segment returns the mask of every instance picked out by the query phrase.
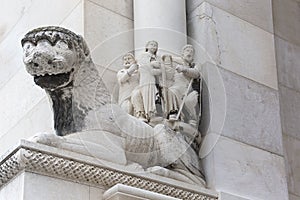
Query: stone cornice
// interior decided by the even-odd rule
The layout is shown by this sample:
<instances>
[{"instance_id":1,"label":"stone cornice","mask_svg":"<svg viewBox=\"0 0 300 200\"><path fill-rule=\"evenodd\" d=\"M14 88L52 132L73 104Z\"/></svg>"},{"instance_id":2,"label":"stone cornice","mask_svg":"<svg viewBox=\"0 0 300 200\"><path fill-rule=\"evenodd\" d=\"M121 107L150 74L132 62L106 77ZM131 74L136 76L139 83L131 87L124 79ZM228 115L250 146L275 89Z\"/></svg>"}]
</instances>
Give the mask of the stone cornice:
<instances>
[{"instance_id":1,"label":"stone cornice","mask_svg":"<svg viewBox=\"0 0 300 200\"><path fill-rule=\"evenodd\" d=\"M126 167L110 163L76 153L55 148L44 145L22 140L18 146L4 156L2 158L0 162L0 187L2 187L22 171L28 171L78 182L102 186L109 188L119 183L130 186L182 199L217 200L217 193L203 188L199 188L194 185L188 184L162 177L154 175L134 173L125 169Z\"/></svg>"}]
</instances>

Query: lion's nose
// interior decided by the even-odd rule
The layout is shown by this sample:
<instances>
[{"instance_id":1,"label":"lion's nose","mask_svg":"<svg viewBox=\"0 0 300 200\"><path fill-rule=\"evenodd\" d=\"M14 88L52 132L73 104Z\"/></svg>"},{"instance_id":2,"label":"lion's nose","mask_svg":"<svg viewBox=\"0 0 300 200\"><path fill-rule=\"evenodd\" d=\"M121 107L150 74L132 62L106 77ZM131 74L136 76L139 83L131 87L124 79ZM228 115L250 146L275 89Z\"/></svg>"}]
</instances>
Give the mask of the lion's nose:
<instances>
[{"instance_id":1,"label":"lion's nose","mask_svg":"<svg viewBox=\"0 0 300 200\"><path fill-rule=\"evenodd\" d=\"M33 66L35 67L39 67L39 64L35 62L33 62Z\"/></svg>"},{"instance_id":2,"label":"lion's nose","mask_svg":"<svg viewBox=\"0 0 300 200\"><path fill-rule=\"evenodd\" d=\"M36 51L38 52L34 52L32 58L32 63L34 67L45 66L54 64L53 63L53 58L54 56L48 53L42 52Z\"/></svg>"}]
</instances>

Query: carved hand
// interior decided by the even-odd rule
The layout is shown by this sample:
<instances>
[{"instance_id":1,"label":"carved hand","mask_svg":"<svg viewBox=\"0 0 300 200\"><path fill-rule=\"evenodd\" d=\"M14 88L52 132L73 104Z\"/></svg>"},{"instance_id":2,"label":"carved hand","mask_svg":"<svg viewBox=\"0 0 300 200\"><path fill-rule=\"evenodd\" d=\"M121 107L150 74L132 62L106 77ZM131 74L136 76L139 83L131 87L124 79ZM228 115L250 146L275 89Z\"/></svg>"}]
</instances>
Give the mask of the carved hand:
<instances>
[{"instance_id":1,"label":"carved hand","mask_svg":"<svg viewBox=\"0 0 300 200\"><path fill-rule=\"evenodd\" d=\"M178 73L183 72L183 73L187 72L187 68L185 66L181 65L177 65L176 69Z\"/></svg>"},{"instance_id":2,"label":"carved hand","mask_svg":"<svg viewBox=\"0 0 300 200\"><path fill-rule=\"evenodd\" d=\"M131 76L134 72L134 71L138 69L138 65L136 64L132 64L128 70L127 73Z\"/></svg>"},{"instance_id":3,"label":"carved hand","mask_svg":"<svg viewBox=\"0 0 300 200\"><path fill-rule=\"evenodd\" d=\"M150 63L153 68L159 69L161 66L160 62L158 61L153 61Z\"/></svg>"}]
</instances>

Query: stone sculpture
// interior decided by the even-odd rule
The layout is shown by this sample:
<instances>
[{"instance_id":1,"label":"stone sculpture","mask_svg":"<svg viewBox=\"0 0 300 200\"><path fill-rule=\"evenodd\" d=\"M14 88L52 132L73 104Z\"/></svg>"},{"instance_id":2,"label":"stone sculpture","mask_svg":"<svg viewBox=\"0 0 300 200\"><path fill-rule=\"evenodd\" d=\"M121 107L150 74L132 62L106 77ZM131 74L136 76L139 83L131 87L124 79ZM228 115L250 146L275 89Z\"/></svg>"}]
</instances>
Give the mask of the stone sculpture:
<instances>
[{"instance_id":1,"label":"stone sculpture","mask_svg":"<svg viewBox=\"0 0 300 200\"><path fill-rule=\"evenodd\" d=\"M188 123L197 126L197 122L199 118L196 111L197 107L200 108L199 102L199 95L201 88L199 81L200 77L200 71L193 62L194 56L194 49L192 45L185 45L182 50L182 57L174 59L174 62L177 63L176 72L174 76L176 80L172 86L168 89L176 96L177 101L180 106L178 113L178 116L184 114L185 116L185 121L188 121ZM181 112L183 108L185 110L185 114Z\"/></svg>"},{"instance_id":2,"label":"stone sculpture","mask_svg":"<svg viewBox=\"0 0 300 200\"><path fill-rule=\"evenodd\" d=\"M70 31L59 27L48 27L36 29L30 32L21 40L24 53L24 62L27 70L34 78L35 83L46 91L49 96L53 106L54 118L54 124L57 135L61 136L80 131L85 127L84 120L90 110L92 110L110 101L110 96L98 74L90 56L90 53L82 37L77 35Z\"/></svg>"},{"instance_id":3,"label":"stone sculpture","mask_svg":"<svg viewBox=\"0 0 300 200\"><path fill-rule=\"evenodd\" d=\"M149 41L146 45L145 52L138 58L140 78L140 83L139 88L140 94L141 94L144 107L144 113L148 122L154 116L157 111L155 103L156 97L158 92L158 88L156 86L156 76L160 75L161 74L160 63L157 58L158 44L156 41ZM137 110L138 113L142 111Z\"/></svg>"},{"instance_id":4,"label":"stone sculpture","mask_svg":"<svg viewBox=\"0 0 300 200\"><path fill-rule=\"evenodd\" d=\"M119 85L119 105L128 113L132 115L134 115L133 106L131 99L132 98L132 94L136 94L138 92L133 92L135 88L139 85L139 79L138 66L134 57L132 53L127 53L127 54L123 56L123 66L124 68L118 71L117 76L118 81ZM135 104L137 108L140 104L140 100L137 100ZM133 99L137 98L141 98L139 97L133 97ZM139 108L138 110L143 110L143 108Z\"/></svg>"},{"instance_id":5,"label":"stone sculpture","mask_svg":"<svg viewBox=\"0 0 300 200\"><path fill-rule=\"evenodd\" d=\"M193 147L195 143L194 137L199 136L199 132L192 126L183 121L173 122L173 125L168 122L152 127L138 118L130 115L119 106L114 104L110 104L110 95L106 88L93 63L87 46L82 37L64 28L51 26L35 29L26 34L22 41L24 53L24 62L28 73L32 75L36 84L45 90L49 97L53 107L56 134L41 134L34 137L34 141L88 155L92 155L98 158L125 165L136 163L142 168L151 172L188 182L205 185L202 171L197 154L197 148ZM124 68L128 69L129 75L135 73L136 67L132 55L127 55L129 62L124 62ZM154 69L160 69L160 62L153 63L147 63ZM178 128L171 128L175 123ZM139 71L142 65L140 64Z\"/></svg>"}]
</instances>

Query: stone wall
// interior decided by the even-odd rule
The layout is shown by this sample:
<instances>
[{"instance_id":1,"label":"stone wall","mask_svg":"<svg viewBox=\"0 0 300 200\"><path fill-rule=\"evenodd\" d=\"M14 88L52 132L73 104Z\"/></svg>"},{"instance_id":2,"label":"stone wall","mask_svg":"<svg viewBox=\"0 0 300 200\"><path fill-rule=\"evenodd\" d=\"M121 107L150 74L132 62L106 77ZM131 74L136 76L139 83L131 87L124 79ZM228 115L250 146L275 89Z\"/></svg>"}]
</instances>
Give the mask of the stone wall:
<instances>
[{"instance_id":1,"label":"stone wall","mask_svg":"<svg viewBox=\"0 0 300 200\"><path fill-rule=\"evenodd\" d=\"M214 122L207 124L207 134L213 133L220 136L213 149L204 159L204 165L207 177L208 186L217 190L239 198L254 199L288 199L282 143L282 134L281 130L277 78L272 11L272 2L268 0L246 1L224 0L193 0L188 2L188 33L195 44L203 47L207 52L209 59L199 56L199 63L211 62L204 69L209 72L213 66L219 71L223 83L225 96L225 107L224 111L226 115L223 130L216 128ZM222 96L217 95L214 87L210 87L214 79L215 74L207 73L208 90L212 97L221 100ZM213 121L213 115L217 110L212 106L215 100L210 98L210 102L203 107L204 114L208 108ZM232 199L233 197L225 195L221 193L221 199Z\"/></svg>"},{"instance_id":2,"label":"stone wall","mask_svg":"<svg viewBox=\"0 0 300 200\"><path fill-rule=\"evenodd\" d=\"M299 35L300 29L300 5L299 1L293 0L282 1L278 0L273 0L273 10L274 26L276 55L276 59L278 71L279 93L281 117L283 137L284 153L286 164L288 183L289 196L291 200L296 200L300 199L300 159L299 155L300 149L300 115L299 117L300 109L299 101L300 99L300 63L299 59L300 53L300 39Z\"/></svg>"},{"instance_id":3,"label":"stone wall","mask_svg":"<svg viewBox=\"0 0 300 200\"><path fill-rule=\"evenodd\" d=\"M44 131L53 132L52 116L51 109L44 91L35 85L32 78L26 73L22 58L22 49L20 41L27 31L40 26L51 25L60 25L71 29L78 33L83 34L84 30L83 21L83 13L84 5L82 0L52 1L48 0L42 3L37 0L29 1L24 0L20 1L4 1L4 5L1 8L0 16L1 20L0 25L1 32L0 37L0 91L1 98L0 117L0 154L7 150L21 138L27 138L35 133Z\"/></svg>"}]
</instances>

